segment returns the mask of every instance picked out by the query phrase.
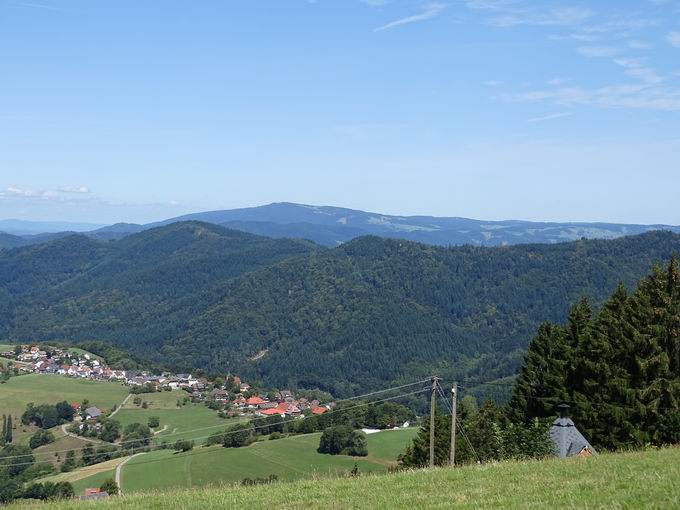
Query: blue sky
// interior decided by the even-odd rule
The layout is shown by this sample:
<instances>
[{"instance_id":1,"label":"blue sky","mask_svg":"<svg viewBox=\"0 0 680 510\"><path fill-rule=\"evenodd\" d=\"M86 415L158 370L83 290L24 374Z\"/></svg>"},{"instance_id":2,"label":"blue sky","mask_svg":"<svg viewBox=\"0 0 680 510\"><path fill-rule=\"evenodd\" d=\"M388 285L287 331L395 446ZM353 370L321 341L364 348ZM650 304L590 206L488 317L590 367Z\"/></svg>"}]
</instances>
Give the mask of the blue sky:
<instances>
[{"instance_id":1,"label":"blue sky","mask_svg":"<svg viewBox=\"0 0 680 510\"><path fill-rule=\"evenodd\" d=\"M680 224L680 0L533 1L529 0L81 0L0 0L0 218L106 222L123 221L146 222L192 211L249 206L278 201L344 206L380 212L501 219L604 221Z\"/></svg>"}]
</instances>

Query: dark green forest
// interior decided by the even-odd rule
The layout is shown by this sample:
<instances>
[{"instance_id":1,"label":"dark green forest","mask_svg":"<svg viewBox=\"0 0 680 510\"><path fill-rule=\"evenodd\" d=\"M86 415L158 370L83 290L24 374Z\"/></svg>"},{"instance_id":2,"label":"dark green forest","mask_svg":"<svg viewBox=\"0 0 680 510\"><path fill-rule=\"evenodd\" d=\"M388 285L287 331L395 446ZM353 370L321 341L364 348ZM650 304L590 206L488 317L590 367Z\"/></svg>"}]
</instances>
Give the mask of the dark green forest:
<instances>
[{"instance_id":1,"label":"dark green forest","mask_svg":"<svg viewBox=\"0 0 680 510\"><path fill-rule=\"evenodd\" d=\"M102 242L75 235L48 243L0 251L0 338L7 341L106 342L176 370L198 367L213 373L237 373L274 387L319 388L340 396L437 374L447 378L493 380L513 375L521 364L530 339L543 321L564 322L572 303L585 296L597 307L622 283L630 290L656 264L680 250L680 236L663 231L619 239L491 248L461 247L446 248L374 237L362 237L330 250L307 241L265 238L195 221L155 228L117 241Z\"/></svg>"},{"instance_id":2,"label":"dark green forest","mask_svg":"<svg viewBox=\"0 0 680 510\"><path fill-rule=\"evenodd\" d=\"M509 406L511 419L522 421L555 415L555 405L560 402L571 403L574 420L582 431L596 446L611 449L680 443L680 271L676 257L664 268L657 266L631 293L621 284L596 312L585 298L573 306L566 324L544 323L529 345L526 361L517 380Z\"/></svg>"}]
</instances>

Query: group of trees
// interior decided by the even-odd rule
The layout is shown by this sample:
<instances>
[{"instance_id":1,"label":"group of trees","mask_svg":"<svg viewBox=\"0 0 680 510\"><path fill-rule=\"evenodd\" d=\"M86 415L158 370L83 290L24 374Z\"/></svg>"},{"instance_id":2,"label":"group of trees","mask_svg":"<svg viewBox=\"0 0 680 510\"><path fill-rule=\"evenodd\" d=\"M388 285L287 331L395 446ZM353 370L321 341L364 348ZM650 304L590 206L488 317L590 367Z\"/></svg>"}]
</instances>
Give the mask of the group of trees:
<instances>
[{"instance_id":1,"label":"group of trees","mask_svg":"<svg viewBox=\"0 0 680 510\"><path fill-rule=\"evenodd\" d=\"M0 504L7 503L20 498L45 499L67 498L73 496L73 489L70 483L66 482L54 483L31 483L31 481L54 472L54 467L48 463L36 463L34 455L28 446L23 445L7 444L0 451Z\"/></svg>"},{"instance_id":2,"label":"group of trees","mask_svg":"<svg viewBox=\"0 0 680 510\"><path fill-rule=\"evenodd\" d=\"M97 438L103 441L113 443L121 437L121 423L114 419L104 416L100 416L96 422L85 421L81 423L76 423L68 429L71 432L84 437L88 437Z\"/></svg>"},{"instance_id":3,"label":"group of trees","mask_svg":"<svg viewBox=\"0 0 680 510\"><path fill-rule=\"evenodd\" d=\"M54 442L55 439L53 434L48 430L43 429L39 429L29 440L29 445L31 449L34 449L47 444Z\"/></svg>"},{"instance_id":4,"label":"group of trees","mask_svg":"<svg viewBox=\"0 0 680 510\"><path fill-rule=\"evenodd\" d=\"M73 421L75 412L71 405L65 400L54 405L46 404L36 405L29 403L26 410L22 415L21 420L24 425L33 424L41 428L46 429L68 422Z\"/></svg>"},{"instance_id":5,"label":"group of trees","mask_svg":"<svg viewBox=\"0 0 680 510\"><path fill-rule=\"evenodd\" d=\"M680 443L680 269L674 256L665 268L656 266L631 293L621 284L596 312L587 300L581 299L574 305L564 325L547 322L540 326L529 348L508 404L502 408L489 401L478 409L469 397L460 402L458 416L463 433L458 432L456 460L462 462L520 458L550 455L555 451L546 433L556 414L556 405L563 402L571 404L571 416L579 429L595 447L613 449ZM422 466L427 464L429 453L429 417L419 434L400 458L402 466ZM449 416L436 416L435 462L442 465L448 462L451 423Z\"/></svg>"},{"instance_id":6,"label":"group of trees","mask_svg":"<svg viewBox=\"0 0 680 510\"><path fill-rule=\"evenodd\" d=\"M133 450L143 448L149 446L153 435L148 425L139 423L130 423L123 430L122 443L123 449Z\"/></svg>"},{"instance_id":7,"label":"group of trees","mask_svg":"<svg viewBox=\"0 0 680 510\"><path fill-rule=\"evenodd\" d=\"M517 380L509 406L511 419L524 422L536 417L554 416L555 404L563 401L572 404L571 415L581 431L597 447L612 449L650 444L680 443L680 270L675 256L665 268L657 267L630 294L622 284L598 311L594 311L589 302L584 299L574 305L565 325L543 324L530 344L524 365Z\"/></svg>"},{"instance_id":8,"label":"group of trees","mask_svg":"<svg viewBox=\"0 0 680 510\"><path fill-rule=\"evenodd\" d=\"M366 436L362 431L354 429L347 425L336 425L326 429L321 436L319 446L317 450L320 453L335 455L339 454L355 456L368 456Z\"/></svg>"},{"instance_id":9,"label":"group of trees","mask_svg":"<svg viewBox=\"0 0 680 510\"><path fill-rule=\"evenodd\" d=\"M513 423L509 420L506 409L489 400L478 407L474 398L466 397L460 401L457 412L456 451L456 464L514 459L540 458L554 454L554 447L548 436L549 420L533 420L528 423ZM423 467L429 464L430 430L430 418L426 417L417 435L398 459L401 467ZM447 415L435 415L434 465L448 465L450 460L451 417Z\"/></svg>"}]
</instances>

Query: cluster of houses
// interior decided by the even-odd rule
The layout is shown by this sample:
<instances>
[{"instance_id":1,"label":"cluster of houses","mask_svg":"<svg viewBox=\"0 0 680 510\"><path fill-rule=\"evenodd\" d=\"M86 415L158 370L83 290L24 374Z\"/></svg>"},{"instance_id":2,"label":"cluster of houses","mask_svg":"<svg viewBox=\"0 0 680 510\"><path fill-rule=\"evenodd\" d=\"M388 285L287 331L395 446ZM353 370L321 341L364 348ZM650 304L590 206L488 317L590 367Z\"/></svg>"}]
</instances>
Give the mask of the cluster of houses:
<instances>
[{"instance_id":1,"label":"cluster of houses","mask_svg":"<svg viewBox=\"0 0 680 510\"><path fill-rule=\"evenodd\" d=\"M212 400L232 405L226 412L227 416L242 414L254 414L258 416L275 416L290 417L301 416L306 410L315 415L321 415L333 407L333 403L322 405L319 400L309 400L303 397L297 398L288 390L277 391L272 399L267 395L252 395L246 398L244 394L251 388L246 384L241 384L241 393L236 394L233 399L229 399L229 394L225 389L215 388L208 394Z\"/></svg>"},{"instance_id":2,"label":"cluster of houses","mask_svg":"<svg viewBox=\"0 0 680 510\"><path fill-rule=\"evenodd\" d=\"M242 415L273 416L277 415L291 417L309 414L320 415L332 408L334 404L322 404L317 400L296 397L291 391L285 390L279 391L274 394L256 394L247 383L241 381L238 376L232 378L231 392L221 386L217 386L206 378L184 373L176 374L165 373L157 375L141 371L129 371L112 369L106 365L104 361L88 354L54 348L41 349L38 345L23 345L15 351L0 353L4 357L21 362L20 370L27 372L62 375L89 379L118 381L132 387L143 387L151 391L176 390L180 389L186 391L192 402L215 402L224 412L227 417ZM87 413L87 417L94 419L98 418Z\"/></svg>"},{"instance_id":3,"label":"cluster of houses","mask_svg":"<svg viewBox=\"0 0 680 510\"><path fill-rule=\"evenodd\" d=\"M65 350L58 348L42 349L36 345L21 345L17 350L0 353L2 357L12 359L20 363L17 368L21 371L48 374L55 374L92 379L126 381L126 371L110 369L99 359L88 354Z\"/></svg>"}]
</instances>

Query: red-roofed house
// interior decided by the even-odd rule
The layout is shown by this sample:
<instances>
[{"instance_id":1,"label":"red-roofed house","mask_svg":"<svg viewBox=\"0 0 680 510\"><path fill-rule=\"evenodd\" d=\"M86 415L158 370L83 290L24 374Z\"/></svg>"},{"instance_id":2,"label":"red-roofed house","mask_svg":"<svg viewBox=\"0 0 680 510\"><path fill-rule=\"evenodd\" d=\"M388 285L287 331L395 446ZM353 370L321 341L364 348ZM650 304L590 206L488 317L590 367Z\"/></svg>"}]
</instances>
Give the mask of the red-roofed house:
<instances>
[{"instance_id":1,"label":"red-roofed house","mask_svg":"<svg viewBox=\"0 0 680 510\"><path fill-rule=\"evenodd\" d=\"M327 410L327 408L326 407L316 406L312 406L311 409L312 414L315 415L319 415L324 414Z\"/></svg>"},{"instance_id":2,"label":"red-roofed house","mask_svg":"<svg viewBox=\"0 0 680 510\"><path fill-rule=\"evenodd\" d=\"M246 400L246 404L249 406L258 406L266 403L264 400L257 396L252 396Z\"/></svg>"},{"instance_id":3,"label":"red-roofed house","mask_svg":"<svg viewBox=\"0 0 680 510\"><path fill-rule=\"evenodd\" d=\"M285 411L282 410L277 407L275 408L266 409L259 411L259 414L266 416L268 416L281 415L281 416L285 415Z\"/></svg>"}]
</instances>

